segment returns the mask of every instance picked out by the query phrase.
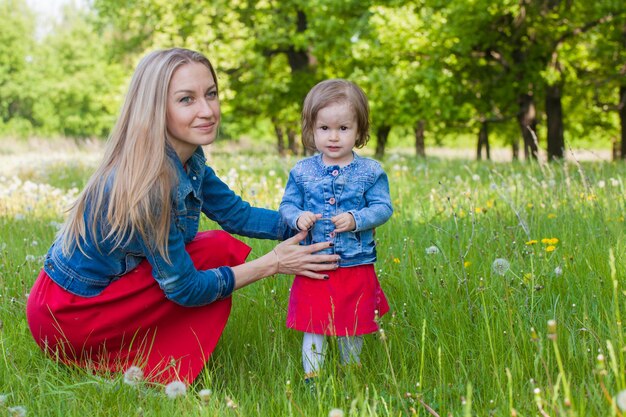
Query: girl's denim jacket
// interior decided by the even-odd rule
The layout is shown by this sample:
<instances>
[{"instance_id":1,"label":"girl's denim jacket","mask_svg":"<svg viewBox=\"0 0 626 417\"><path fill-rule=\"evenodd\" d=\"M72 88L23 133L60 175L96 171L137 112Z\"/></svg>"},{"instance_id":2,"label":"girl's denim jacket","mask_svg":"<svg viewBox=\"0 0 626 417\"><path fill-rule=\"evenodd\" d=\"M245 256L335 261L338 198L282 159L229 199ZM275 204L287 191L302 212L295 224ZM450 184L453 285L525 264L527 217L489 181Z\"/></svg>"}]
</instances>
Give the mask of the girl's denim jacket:
<instances>
[{"instance_id":1,"label":"girl's denim jacket","mask_svg":"<svg viewBox=\"0 0 626 417\"><path fill-rule=\"evenodd\" d=\"M322 219L318 219L305 241L308 244L332 240L335 245L319 253L337 253L341 258L339 265L343 267L374 263L376 259L376 253L373 229L387 221L391 216L393 211L390 197L388 179L386 174L379 163L371 159L360 157L354 152L354 160L345 167L323 165L321 153L299 161L291 171L279 210L286 223L293 229L297 229L297 220L305 210L322 215ZM356 224L356 230L335 234L334 225L329 219L343 212L351 212Z\"/></svg>"},{"instance_id":2,"label":"girl's denim jacket","mask_svg":"<svg viewBox=\"0 0 626 417\"><path fill-rule=\"evenodd\" d=\"M59 238L54 242L45 259L44 269L51 279L68 291L80 296L89 297L98 295L112 282L133 270L142 260L147 259L152 267L152 273L168 299L185 306L197 306L207 304L230 295L234 287L234 275L230 267L226 266L208 270L196 270L184 245L193 240L198 231L201 211L228 232L250 237L282 240L294 234L285 225L277 211L252 207L232 191L216 175L206 162L202 149L198 149L188 161L185 169L173 150L169 149L168 154L177 172L178 183L172 194L173 201L168 244L170 263L152 249L138 235L113 251L111 241L102 239L99 225L93 225L82 244L82 251L76 247L68 257L63 254ZM99 245L99 251L94 242L94 231Z\"/></svg>"}]
</instances>

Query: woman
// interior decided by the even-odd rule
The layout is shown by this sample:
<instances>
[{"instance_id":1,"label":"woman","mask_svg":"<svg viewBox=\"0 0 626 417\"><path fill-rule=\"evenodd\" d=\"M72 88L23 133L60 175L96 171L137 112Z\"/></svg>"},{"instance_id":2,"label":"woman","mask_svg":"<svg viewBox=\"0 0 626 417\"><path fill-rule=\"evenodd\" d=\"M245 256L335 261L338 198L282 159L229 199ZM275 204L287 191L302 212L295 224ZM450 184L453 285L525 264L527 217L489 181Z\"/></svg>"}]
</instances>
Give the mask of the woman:
<instances>
[{"instance_id":1,"label":"woman","mask_svg":"<svg viewBox=\"0 0 626 417\"><path fill-rule=\"evenodd\" d=\"M220 118L217 78L210 62L198 52L177 48L149 53L136 68L120 115L108 141L103 160L70 211L68 218L48 253L43 268L32 289L27 304L28 323L35 340L45 352L62 361L91 369L120 373L135 365L141 368L147 380L164 383L177 379L190 383L196 378L216 345L230 313L231 292L275 273L304 275L319 279L327 278L323 271L337 268L337 255L314 254L332 245L326 242L311 246L299 246L307 231L292 236L275 211L252 207L229 189L206 164L201 146L211 144L216 139ZM245 262L250 248L226 232L259 238L286 240L258 259ZM225 231L198 232L200 212L217 222Z\"/></svg>"}]
</instances>

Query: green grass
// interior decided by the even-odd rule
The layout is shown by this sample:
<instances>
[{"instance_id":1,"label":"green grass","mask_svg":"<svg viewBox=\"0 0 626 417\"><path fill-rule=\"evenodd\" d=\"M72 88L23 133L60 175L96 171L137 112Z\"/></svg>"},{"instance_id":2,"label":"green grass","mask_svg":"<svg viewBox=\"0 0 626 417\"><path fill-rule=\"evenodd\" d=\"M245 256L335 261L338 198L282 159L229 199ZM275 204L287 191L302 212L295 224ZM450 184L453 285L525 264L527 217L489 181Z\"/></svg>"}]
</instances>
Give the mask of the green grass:
<instances>
[{"instance_id":1,"label":"green grass","mask_svg":"<svg viewBox=\"0 0 626 417\"><path fill-rule=\"evenodd\" d=\"M626 346L622 321L625 304L624 165L612 163L499 164L429 159L423 162L391 154L384 162L390 181L395 212L391 221L377 230L379 278L393 309L381 319L382 333L366 336L361 368L340 368L333 344L315 396L303 385L300 358L301 334L284 328L290 277L276 276L235 292L232 316L206 370L185 396L171 401L160 389L125 385L119 376L100 377L55 363L42 354L30 336L24 313L25 300L67 204L84 184L93 166L81 164L47 164L44 169L30 169L16 173L22 182L8 176L0 185L0 395L5 395L0 415L12 415L8 407L23 406L31 416L224 416L327 416L332 408L341 408L347 416L453 415L582 416L621 415L613 400L626 386ZM234 189L255 205L277 208L289 168L295 160L259 155L242 157L215 152L209 162ZM272 242L243 239L253 247L252 258L271 250ZM507 260L511 267L500 275L491 267L497 257ZM208 402L201 402L196 392L206 388L213 392ZM556 320L556 334L548 334L548 320ZM206 220L201 228L216 227Z\"/></svg>"}]
</instances>

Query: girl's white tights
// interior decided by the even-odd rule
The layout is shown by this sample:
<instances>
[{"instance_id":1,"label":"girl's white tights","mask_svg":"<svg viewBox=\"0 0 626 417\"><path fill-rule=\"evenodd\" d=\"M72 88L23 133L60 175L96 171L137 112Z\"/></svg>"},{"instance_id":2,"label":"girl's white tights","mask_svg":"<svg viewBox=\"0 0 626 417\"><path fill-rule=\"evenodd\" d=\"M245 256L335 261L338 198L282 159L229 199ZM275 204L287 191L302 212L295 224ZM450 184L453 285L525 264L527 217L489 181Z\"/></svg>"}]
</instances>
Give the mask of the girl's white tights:
<instances>
[{"instance_id":1,"label":"girl's white tights","mask_svg":"<svg viewBox=\"0 0 626 417\"><path fill-rule=\"evenodd\" d=\"M304 333L302 352L303 367L306 375L311 375L319 371L323 365L325 353L325 336L323 335L308 333ZM350 337L337 337L341 362L343 365L350 364L356 364L360 363L360 355L363 344L363 338L360 336L354 336Z\"/></svg>"}]
</instances>

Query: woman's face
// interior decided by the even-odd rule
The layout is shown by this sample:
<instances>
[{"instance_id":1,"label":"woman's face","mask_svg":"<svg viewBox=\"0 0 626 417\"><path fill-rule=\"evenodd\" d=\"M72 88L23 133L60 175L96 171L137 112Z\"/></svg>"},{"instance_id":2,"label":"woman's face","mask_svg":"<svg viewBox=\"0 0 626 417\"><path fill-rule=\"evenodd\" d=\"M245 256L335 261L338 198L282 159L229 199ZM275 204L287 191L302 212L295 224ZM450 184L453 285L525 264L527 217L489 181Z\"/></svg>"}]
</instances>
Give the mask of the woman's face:
<instances>
[{"instance_id":1,"label":"woman's face","mask_svg":"<svg viewBox=\"0 0 626 417\"><path fill-rule=\"evenodd\" d=\"M171 145L177 153L183 163L187 161L199 146L207 145L213 142L217 135L220 118L220 106L216 84L209 68L200 63L193 62L179 67L174 73L169 84L167 103L167 128Z\"/></svg>"}]
</instances>

